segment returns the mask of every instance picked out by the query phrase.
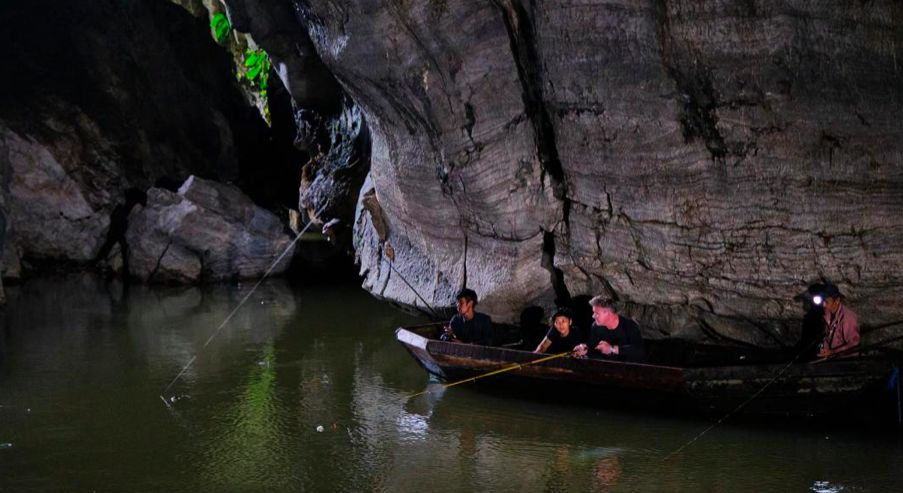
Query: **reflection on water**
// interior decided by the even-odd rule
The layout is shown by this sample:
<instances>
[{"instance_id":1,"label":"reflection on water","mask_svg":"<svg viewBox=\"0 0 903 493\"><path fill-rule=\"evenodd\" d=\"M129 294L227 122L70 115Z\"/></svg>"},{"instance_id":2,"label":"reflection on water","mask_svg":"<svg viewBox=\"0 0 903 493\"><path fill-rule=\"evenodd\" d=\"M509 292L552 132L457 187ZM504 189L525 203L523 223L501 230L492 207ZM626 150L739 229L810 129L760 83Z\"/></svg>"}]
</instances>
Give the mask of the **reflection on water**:
<instances>
[{"instance_id":1,"label":"reflection on water","mask_svg":"<svg viewBox=\"0 0 903 493\"><path fill-rule=\"evenodd\" d=\"M61 279L42 279L9 289L10 303L0 315L0 491L555 491L903 491L903 453L895 430L879 437L825 426L800 429L722 425L670 461L663 459L707 426L706 422L595 409L550 401L518 399L464 386L445 389L430 381L392 337L396 325L418 322L352 287L294 288L278 281L266 282L205 349L206 340L250 289L250 285L167 289L108 284L87 275ZM195 354L197 360L166 396L175 400L169 410L157 396Z\"/></svg>"}]
</instances>

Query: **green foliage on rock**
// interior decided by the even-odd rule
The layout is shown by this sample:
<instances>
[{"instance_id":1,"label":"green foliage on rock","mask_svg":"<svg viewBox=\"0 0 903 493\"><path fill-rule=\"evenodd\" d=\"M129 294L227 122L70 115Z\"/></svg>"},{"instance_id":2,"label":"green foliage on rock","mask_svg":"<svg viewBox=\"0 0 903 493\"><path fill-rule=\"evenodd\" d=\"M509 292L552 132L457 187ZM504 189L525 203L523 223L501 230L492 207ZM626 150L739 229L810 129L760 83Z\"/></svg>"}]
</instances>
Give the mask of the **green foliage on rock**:
<instances>
[{"instance_id":1,"label":"green foliage on rock","mask_svg":"<svg viewBox=\"0 0 903 493\"><path fill-rule=\"evenodd\" d=\"M260 49L256 50L250 49L246 51L244 63L243 64L245 68L244 76L248 81L257 91L262 103L264 116L265 120L270 124L270 115L268 101L268 82L271 65L269 57L265 51Z\"/></svg>"},{"instance_id":2,"label":"green foliage on rock","mask_svg":"<svg viewBox=\"0 0 903 493\"><path fill-rule=\"evenodd\" d=\"M256 48L249 36L238 31L234 31L226 14L222 12L216 12L210 18L210 29L215 40L229 51L238 67L237 77L246 92L250 87L250 92L267 124L271 124L268 97L268 87L271 64L268 54L264 50ZM233 37L230 41L230 36L234 33ZM247 48L250 44L251 48Z\"/></svg>"},{"instance_id":3,"label":"green foliage on rock","mask_svg":"<svg viewBox=\"0 0 903 493\"><path fill-rule=\"evenodd\" d=\"M223 43L232 30L231 25L226 15L220 12L213 15L210 21L210 27L213 33L214 37L218 43Z\"/></svg>"}]
</instances>

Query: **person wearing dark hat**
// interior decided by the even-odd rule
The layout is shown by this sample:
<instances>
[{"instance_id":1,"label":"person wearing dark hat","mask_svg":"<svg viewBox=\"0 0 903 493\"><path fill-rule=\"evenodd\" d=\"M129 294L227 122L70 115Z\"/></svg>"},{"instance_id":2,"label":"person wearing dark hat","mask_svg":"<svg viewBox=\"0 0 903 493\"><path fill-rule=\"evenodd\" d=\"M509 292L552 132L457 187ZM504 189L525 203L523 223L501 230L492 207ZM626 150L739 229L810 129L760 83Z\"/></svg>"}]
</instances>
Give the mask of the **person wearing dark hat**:
<instances>
[{"instance_id":1,"label":"person wearing dark hat","mask_svg":"<svg viewBox=\"0 0 903 493\"><path fill-rule=\"evenodd\" d=\"M819 358L826 358L858 346L860 341L860 333L857 314L843 304L841 292L835 285L829 283L824 285L823 297L824 319L824 337L818 354Z\"/></svg>"},{"instance_id":2,"label":"person wearing dark hat","mask_svg":"<svg viewBox=\"0 0 903 493\"><path fill-rule=\"evenodd\" d=\"M643 341L638 324L633 320L618 314L613 300L605 296L597 296L588 301L592 308L594 322L590 329L587 342L574 348L575 355L579 357L588 356L596 358L612 359L629 362L646 362L646 356Z\"/></svg>"},{"instance_id":3,"label":"person wearing dark hat","mask_svg":"<svg viewBox=\"0 0 903 493\"><path fill-rule=\"evenodd\" d=\"M488 315L474 311L478 301L476 292L465 287L456 296L457 313L445 328L442 339L451 341L482 345L492 345L493 337L491 319Z\"/></svg>"},{"instance_id":4,"label":"person wearing dark hat","mask_svg":"<svg viewBox=\"0 0 903 493\"><path fill-rule=\"evenodd\" d=\"M554 353L560 353L573 350L578 345L585 341L582 332L578 327L573 324L571 315L569 310L565 308L558 308L550 318L550 324L551 326L543 339L536 348L534 352L541 353L549 352Z\"/></svg>"}]
</instances>

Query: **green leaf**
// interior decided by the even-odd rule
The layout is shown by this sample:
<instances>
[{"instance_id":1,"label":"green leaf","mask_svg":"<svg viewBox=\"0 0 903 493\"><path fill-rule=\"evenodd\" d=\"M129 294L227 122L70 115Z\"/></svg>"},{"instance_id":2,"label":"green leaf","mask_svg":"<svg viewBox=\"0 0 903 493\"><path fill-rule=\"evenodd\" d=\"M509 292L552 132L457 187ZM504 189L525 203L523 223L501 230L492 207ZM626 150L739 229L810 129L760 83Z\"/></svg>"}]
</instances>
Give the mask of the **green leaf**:
<instances>
[{"instance_id":1,"label":"green leaf","mask_svg":"<svg viewBox=\"0 0 903 493\"><path fill-rule=\"evenodd\" d=\"M259 74L261 70L261 65L257 65L247 71L247 78L250 80L254 80Z\"/></svg>"},{"instance_id":2,"label":"green leaf","mask_svg":"<svg viewBox=\"0 0 903 493\"><path fill-rule=\"evenodd\" d=\"M245 67L249 67L259 64L258 60L261 56L256 53L251 53L245 60L244 65Z\"/></svg>"},{"instance_id":3,"label":"green leaf","mask_svg":"<svg viewBox=\"0 0 903 493\"><path fill-rule=\"evenodd\" d=\"M218 31L224 27L228 29L230 27L227 19L224 14L220 13L214 15L210 22L210 27L213 29Z\"/></svg>"},{"instance_id":4,"label":"green leaf","mask_svg":"<svg viewBox=\"0 0 903 493\"><path fill-rule=\"evenodd\" d=\"M214 37L218 42L222 42L228 35L231 30L231 26L226 15L223 13L217 13L210 19L210 26L214 33Z\"/></svg>"}]
</instances>

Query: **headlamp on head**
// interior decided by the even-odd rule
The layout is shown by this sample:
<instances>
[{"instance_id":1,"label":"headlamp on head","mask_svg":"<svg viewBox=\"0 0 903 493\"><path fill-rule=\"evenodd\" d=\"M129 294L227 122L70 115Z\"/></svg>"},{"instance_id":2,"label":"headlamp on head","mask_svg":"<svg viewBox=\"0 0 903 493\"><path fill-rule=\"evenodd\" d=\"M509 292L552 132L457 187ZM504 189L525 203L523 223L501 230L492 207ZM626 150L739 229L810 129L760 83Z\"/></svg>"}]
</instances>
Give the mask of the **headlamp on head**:
<instances>
[{"instance_id":1,"label":"headlamp on head","mask_svg":"<svg viewBox=\"0 0 903 493\"><path fill-rule=\"evenodd\" d=\"M822 296L817 294L812 297L812 302L817 306L821 306L824 300Z\"/></svg>"}]
</instances>

